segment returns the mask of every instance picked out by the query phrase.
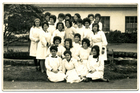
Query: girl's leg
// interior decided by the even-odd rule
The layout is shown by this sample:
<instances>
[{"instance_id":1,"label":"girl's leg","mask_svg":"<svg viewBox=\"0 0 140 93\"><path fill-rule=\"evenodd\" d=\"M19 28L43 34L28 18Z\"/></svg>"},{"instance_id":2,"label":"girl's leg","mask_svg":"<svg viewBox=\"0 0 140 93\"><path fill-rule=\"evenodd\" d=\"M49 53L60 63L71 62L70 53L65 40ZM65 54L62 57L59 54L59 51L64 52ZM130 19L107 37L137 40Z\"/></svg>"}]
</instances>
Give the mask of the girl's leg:
<instances>
[{"instance_id":1,"label":"girl's leg","mask_svg":"<svg viewBox=\"0 0 140 93\"><path fill-rule=\"evenodd\" d=\"M46 72L45 67L45 60L41 59L43 60L40 60L40 65L42 74L45 70Z\"/></svg>"},{"instance_id":2,"label":"girl's leg","mask_svg":"<svg viewBox=\"0 0 140 93\"><path fill-rule=\"evenodd\" d=\"M34 59L34 63L36 67L36 70L38 70L37 60L35 56L33 59Z\"/></svg>"}]
</instances>

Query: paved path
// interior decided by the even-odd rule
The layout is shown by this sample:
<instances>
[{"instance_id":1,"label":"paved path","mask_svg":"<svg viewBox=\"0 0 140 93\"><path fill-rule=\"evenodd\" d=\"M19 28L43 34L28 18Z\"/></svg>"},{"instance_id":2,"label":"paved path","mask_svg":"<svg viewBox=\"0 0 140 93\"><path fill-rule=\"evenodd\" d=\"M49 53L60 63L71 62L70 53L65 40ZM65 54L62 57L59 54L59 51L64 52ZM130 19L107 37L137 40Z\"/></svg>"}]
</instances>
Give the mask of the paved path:
<instances>
[{"instance_id":1,"label":"paved path","mask_svg":"<svg viewBox=\"0 0 140 93\"><path fill-rule=\"evenodd\" d=\"M81 89L86 89L84 90L88 89L89 92L91 88L92 89L94 90L105 89L124 89L122 90L127 89L135 89L136 91L137 87L137 79L122 79L120 80L116 80L108 82L84 82L71 84L63 82L59 83L43 82L23 82L19 81L15 82L17 81L13 82L9 81L4 81L3 88L6 91L10 91L12 89L14 91L24 91L21 89L26 89L26 91L34 91L31 89L35 89L37 91L45 91L45 89L53 89L53 90L50 91L55 91L54 89L64 89L65 92L67 88L68 89L76 89L71 91L75 91ZM39 90L40 89L42 90Z\"/></svg>"}]
</instances>

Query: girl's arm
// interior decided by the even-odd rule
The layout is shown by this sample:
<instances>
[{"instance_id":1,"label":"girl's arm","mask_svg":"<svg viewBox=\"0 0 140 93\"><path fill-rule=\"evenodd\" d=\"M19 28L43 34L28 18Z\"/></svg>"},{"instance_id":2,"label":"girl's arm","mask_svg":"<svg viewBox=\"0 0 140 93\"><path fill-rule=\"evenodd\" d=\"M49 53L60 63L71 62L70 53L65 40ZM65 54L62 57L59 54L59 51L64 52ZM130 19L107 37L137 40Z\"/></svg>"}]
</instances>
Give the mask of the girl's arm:
<instances>
[{"instance_id":1,"label":"girl's arm","mask_svg":"<svg viewBox=\"0 0 140 93\"><path fill-rule=\"evenodd\" d=\"M34 33L33 28L33 26L30 30L30 34L29 37L31 41L37 42L38 40L38 38L34 38L33 35L33 31Z\"/></svg>"},{"instance_id":2,"label":"girl's arm","mask_svg":"<svg viewBox=\"0 0 140 93\"><path fill-rule=\"evenodd\" d=\"M47 70L52 71L53 70L49 64L49 58L48 56L45 60L45 66Z\"/></svg>"},{"instance_id":3,"label":"girl's arm","mask_svg":"<svg viewBox=\"0 0 140 93\"><path fill-rule=\"evenodd\" d=\"M100 57L99 63L99 67L96 68L97 71L104 71L104 60Z\"/></svg>"},{"instance_id":4,"label":"girl's arm","mask_svg":"<svg viewBox=\"0 0 140 93\"><path fill-rule=\"evenodd\" d=\"M102 48L103 46L105 48L107 45L108 44L107 41L106 37L103 31L101 31L102 44Z\"/></svg>"}]
</instances>

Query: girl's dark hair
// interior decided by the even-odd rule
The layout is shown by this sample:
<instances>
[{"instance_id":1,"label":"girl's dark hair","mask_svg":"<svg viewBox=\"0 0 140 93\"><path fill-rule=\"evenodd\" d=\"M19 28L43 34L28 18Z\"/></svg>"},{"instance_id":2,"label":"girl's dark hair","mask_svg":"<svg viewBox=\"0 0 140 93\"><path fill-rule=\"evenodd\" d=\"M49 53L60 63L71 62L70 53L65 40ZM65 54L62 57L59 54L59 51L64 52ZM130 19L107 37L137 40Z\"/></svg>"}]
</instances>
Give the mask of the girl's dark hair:
<instances>
[{"instance_id":1,"label":"girl's dark hair","mask_svg":"<svg viewBox=\"0 0 140 93\"><path fill-rule=\"evenodd\" d=\"M55 50L57 53L58 49L57 46L51 46L50 49L50 51Z\"/></svg>"},{"instance_id":2,"label":"girl's dark hair","mask_svg":"<svg viewBox=\"0 0 140 93\"><path fill-rule=\"evenodd\" d=\"M81 19L81 17L79 13L75 13L76 16L80 19Z\"/></svg>"},{"instance_id":3,"label":"girl's dark hair","mask_svg":"<svg viewBox=\"0 0 140 93\"><path fill-rule=\"evenodd\" d=\"M90 26L91 22L90 19L86 18L84 18L83 20L83 24L85 27L85 22L88 22Z\"/></svg>"},{"instance_id":4,"label":"girl's dark hair","mask_svg":"<svg viewBox=\"0 0 140 93\"><path fill-rule=\"evenodd\" d=\"M88 19L91 15L94 19L94 15L93 14L89 14L88 17Z\"/></svg>"},{"instance_id":5,"label":"girl's dark hair","mask_svg":"<svg viewBox=\"0 0 140 93\"><path fill-rule=\"evenodd\" d=\"M62 22L58 22L56 26L56 29L58 29L58 25L61 24L62 24L62 29L64 29L64 24Z\"/></svg>"},{"instance_id":6,"label":"girl's dark hair","mask_svg":"<svg viewBox=\"0 0 140 93\"><path fill-rule=\"evenodd\" d=\"M49 28L49 26L48 22L44 22L42 25L42 28L44 28L45 23Z\"/></svg>"},{"instance_id":7,"label":"girl's dark hair","mask_svg":"<svg viewBox=\"0 0 140 93\"><path fill-rule=\"evenodd\" d=\"M58 40L59 40L61 44L61 37L57 36L56 35L53 39L53 44L55 44L55 41Z\"/></svg>"},{"instance_id":8,"label":"girl's dark hair","mask_svg":"<svg viewBox=\"0 0 140 93\"><path fill-rule=\"evenodd\" d=\"M96 45L92 47L91 51L93 51L94 48L97 53L98 54L93 56L94 58L98 58L100 54L100 51L99 46Z\"/></svg>"},{"instance_id":9,"label":"girl's dark hair","mask_svg":"<svg viewBox=\"0 0 140 93\"><path fill-rule=\"evenodd\" d=\"M67 15L71 20L71 14L68 13L64 16L66 17Z\"/></svg>"},{"instance_id":10,"label":"girl's dark hair","mask_svg":"<svg viewBox=\"0 0 140 93\"><path fill-rule=\"evenodd\" d=\"M101 16L98 12L96 15L95 13L95 18L98 17L99 17L99 21L101 18Z\"/></svg>"},{"instance_id":11,"label":"girl's dark hair","mask_svg":"<svg viewBox=\"0 0 140 93\"><path fill-rule=\"evenodd\" d=\"M90 40L86 38L85 37L82 41L82 45L83 47L83 43L86 42L88 47L90 46Z\"/></svg>"},{"instance_id":12,"label":"girl's dark hair","mask_svg":"<svg viewBox=\"0 0 140 93\"><path fill-rule=\"evenodd\" d=\"M54 24L56 21L56 16L55 15L51 15L50 18L52 18L54 20Z\"/></svg>"},{"instance_id":13,"label":"girl's dark hair","mask_svg":"<svg viewBox=\"0 0 140 93\"><path fill-rule=\"evenodd\" d=\"M78 19L77 22L78 23L83 23L82 19Z\"/></svg>"},{"instance_id":14,"label":"girl's dark hair","mask_svg":"<svg viewBox=\"0 0 140 93\"><path fill-rule=\"evenodd\" d=\"M68 19L66 20L65 21L65 25L68 20L69 23L71 28L72 26L72 22Z\"/></svg>"},{"instance_id":15,"label":"girl's dark hair","mask_svg":"<svg viewBox=\"0 0 140 93\"><path fill-rule=\"evenodd\" d=\"M68 41L70 45L70 49L71 48L73 47L72 43L72 39L68 38L66 38L64 42L64 46L66 49L67 51L66 44L65 46L66 41Z\"/></svg>"},{"instance_id":16,"label":"girl's dark hair","mask_svg":"<svg viewBox=\"0 0 140 93\"><path fill-rule=\"evenodd\" d=\"M65 56L67 53L71 56L72 56L72 54L70 50L66 50L64 53Z\"/></svg>"},{"instance_id":17,"label":"girl's dark hair","mask_svg":"<svg viewBox=\"0 0 140 93\"><path fill-rule=\"evenodd\" d=\"M59 13L58 18L63 18L64 20L65 16L63 13L62 13Z\"/></svg>"},{"instance_id":18,"label":"girl's dark hair","mask_svg":"<svg viewBox=\"0 0 140 93\"><path fill-rule=\"evenodd\" d=\"M45 14L45 18L46 16L50 16L52 14L48 12L46 12Z\"/></svg>"},{"instance_id":19,"label":"girl's dark hair","mask_svg":"<svg viewBox=\"0 0 140 93\"><path fill-rule=\"evenodd\" d=\"M97 31L99 31L99 24L97 23L93 23L92 26L92 31L94 32L93 28L96 24L97 26Z\"/></svg>"},{"instance_id":20,"label":"girl's dark hair","mask_svg":"<svg viewBox=\"0 0 140 93\"><path fill-rule=\"evenodd\" d=\"M81 39L81 35L78 33L77 32L74 36L74 39L77 35L79 38L79 42Z\"/></svg>"}]
</instances>

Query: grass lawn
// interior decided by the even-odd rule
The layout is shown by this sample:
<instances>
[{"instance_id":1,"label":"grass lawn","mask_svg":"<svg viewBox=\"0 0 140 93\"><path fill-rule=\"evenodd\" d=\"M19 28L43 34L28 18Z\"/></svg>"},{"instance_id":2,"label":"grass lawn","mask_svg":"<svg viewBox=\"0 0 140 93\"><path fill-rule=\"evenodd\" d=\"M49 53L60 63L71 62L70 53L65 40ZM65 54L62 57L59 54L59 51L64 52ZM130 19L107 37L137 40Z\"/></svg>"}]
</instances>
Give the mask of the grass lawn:
<instances>
[{"instance_id":1,"label":"grass lawn","mask_svg":"<svg viewBox=\"0 0 140 93\"><path fill-rule=\"evenodd\" d=\"M18 81L48 81L47 77L45 73L42 73L38 71L36 71L35 66L17 66L5 65L3 69L4 73L4 81L13 81L11 80ZM130 66L126 65L122 66L123 65L105 65L104 74L104 78L107 78L111 80L119 79L130 78L137 78L137 66L135 65L128 65Z\"/></svg>"}]
</instances>

